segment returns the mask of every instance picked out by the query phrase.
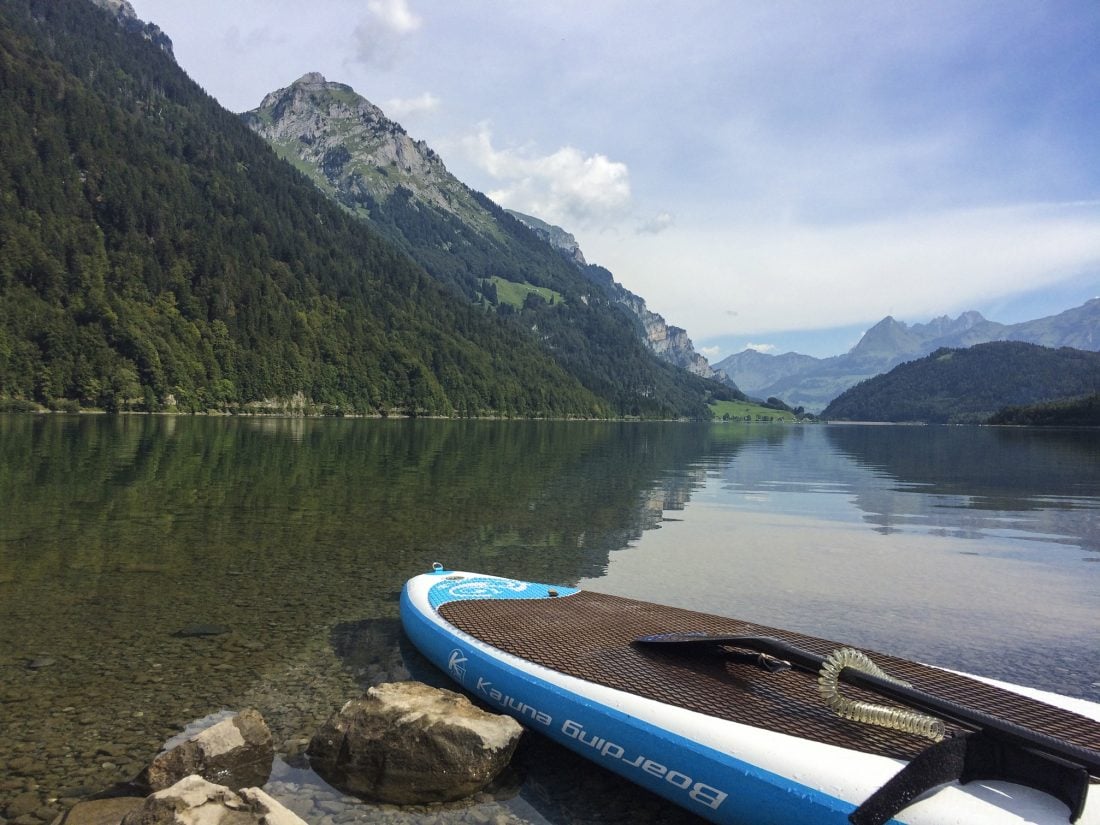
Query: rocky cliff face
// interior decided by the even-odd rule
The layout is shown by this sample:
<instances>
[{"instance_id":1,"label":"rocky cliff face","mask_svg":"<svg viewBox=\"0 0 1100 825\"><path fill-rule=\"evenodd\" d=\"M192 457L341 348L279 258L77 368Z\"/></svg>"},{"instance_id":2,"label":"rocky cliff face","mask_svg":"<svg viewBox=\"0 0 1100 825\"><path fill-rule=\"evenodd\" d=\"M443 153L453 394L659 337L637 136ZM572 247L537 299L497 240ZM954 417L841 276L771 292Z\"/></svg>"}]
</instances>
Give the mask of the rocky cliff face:
<instances>
[{"instance_id":1,"label":"rocky cliff face","mask_svg":"<svg viewBox=\"0 0 1100 825\"><path fill-rule=\"evenodd\" d=\"M323 75L314 72L304 75L288 87L267 94L258 108L241 115L247 125L264 138L283 156L341 203L366 217L371 201L384 201L400 191L411 193L412 197L457 217L482 232L494 235L497 231L491 217L476 202L469 189L450 174L440 158L425 142L412 139L399 124L387 118L382 110L344 84L327 81Z\"/></svg>"},{"instance_id":2,"label":"rocky cliff face","mask_svg":"<svg viewBox=\"0 0 1100 825\"><path fill-rule=\"evenodd\" d=\"M138 18L134 9L128 0L90 0L93 4L109 12L125 30L136 33L155 44L170 57L174 60L172 41L159 27L152 23L146 23Z\"/></svg>"},{"instance_id":3,"label":"rocky cliff face","mask_svg":"<svg viewBox=\"0 0 1100 825\"><path fill-rule=\"evenodd\" d=\"M541 238L549 244L568 260L578 266L583 267L588 265L578 243L573 235L562 228L545 222L535 217L518 212L514 210L506 209L507 212L534 231Z\"/></svg>"},{"instance_id":4,"label":"rocky cliff face","mask_svg":"<svg viewBox=\"0 0 1100 825\"><path fill-rule=\"evenodd\" d=\"M734 385L732 378L712 368L705 357L695 351L693 343L684 328L668 325L664 318L648 308L644 299L619 285L608 270L587 263L574 236L560 227L549 224L535 217L508 210L518 220L526 225L567 259L579 267L590 281L602 287L612 299L629 309L639 322L644 339L651 350L662 359L697 375Z\"/></svg>"},{"instance_id":5,"label":"rocky cliff face","mask_svg":"<svg viewBox=\"0 0 1100 825\"><path fill-rule=\"evenodd\" d=\"M714 370L705 357L695 351L693 343L685 329L676 326L668 325L661 315L650 310L643 299L615 283L618 294L615 298L630 310L640 321L644 329L646 342L654 352L664 360L700 376L733 383L727 376Z\"/></svg>"}]
</instances>

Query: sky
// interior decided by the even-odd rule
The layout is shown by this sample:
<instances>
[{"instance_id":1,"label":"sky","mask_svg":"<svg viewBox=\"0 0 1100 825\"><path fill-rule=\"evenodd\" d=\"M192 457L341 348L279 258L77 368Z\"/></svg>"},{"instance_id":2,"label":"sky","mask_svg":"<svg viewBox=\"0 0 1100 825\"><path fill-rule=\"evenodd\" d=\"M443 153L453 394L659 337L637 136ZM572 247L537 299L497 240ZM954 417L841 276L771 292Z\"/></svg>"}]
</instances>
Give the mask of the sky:
<instances>
[{"instance_id":1,"label":"sky","mask_svg":"<svg viewBox=\"0 0 1100 825\"><path fill-rule=\"evenodd\" d=\"M973 309L1007 324L1053 314L1100 295L1100 4L1093 0L922 0L918 3L830 0L539 0L293 0L130 0L139 17L158 24L172 40L178 63L226 108L240 113L311 70L351 86L438 153L455 176L503 205L558 225L575 235L588 261L602 265L671 324L683 327L712 363L746 348L827 356L844 352L886 314L912 324Z\"/></svg>"}]
</instances>

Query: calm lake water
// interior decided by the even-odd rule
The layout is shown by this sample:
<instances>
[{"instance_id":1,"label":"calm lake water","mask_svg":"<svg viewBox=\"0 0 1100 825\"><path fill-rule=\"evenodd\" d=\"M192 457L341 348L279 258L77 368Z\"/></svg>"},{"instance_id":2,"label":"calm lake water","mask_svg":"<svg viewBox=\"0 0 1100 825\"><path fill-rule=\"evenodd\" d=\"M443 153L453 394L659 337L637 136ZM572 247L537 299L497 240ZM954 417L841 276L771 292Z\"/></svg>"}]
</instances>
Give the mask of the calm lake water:
<instances>
[{"instance_id":1,"label":"calm lake water","mask_svg":"<svg viewBox=\"0 0 1100 825\"><path fill-rule=\"evenodd\" d=\"M397 620L399 591L405 579L439 561L450 567L567 584L778 625L981 674L1100 701L1100 432L1022 429L645 423L481 422L0 415L0 810L27 790L40 795L43 821L75 800L135 774L169 736L210 713L253 705L265 714L281 751L269 790L311 821L476 822L689 821L661 803L541 741L525 741L514 771L489 795L445 811L400 811L355 802L329 789L309 771L300 751L317 723L371 683L411 677L447 684L403 642Z\"/></svg>"}]
</instances>

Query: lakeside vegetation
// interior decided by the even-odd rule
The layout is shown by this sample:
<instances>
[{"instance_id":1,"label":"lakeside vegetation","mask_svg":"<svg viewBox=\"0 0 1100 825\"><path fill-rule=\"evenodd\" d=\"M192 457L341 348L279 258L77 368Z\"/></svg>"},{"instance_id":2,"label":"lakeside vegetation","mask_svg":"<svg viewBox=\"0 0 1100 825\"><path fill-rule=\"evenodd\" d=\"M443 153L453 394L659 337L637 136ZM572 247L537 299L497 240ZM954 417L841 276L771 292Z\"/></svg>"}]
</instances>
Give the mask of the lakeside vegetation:
<instances>
[{"instance_id":1,"label":"lakeside vegetation","mask_svg":"<svg viewBox=\"0 0 1100 825\"><path fill-rule=\"evenodd\" d=\"M1068 399L1036 405L1007 407L991 417L987 423L994 425L1058 426L1067 427L1100 427L1100 392L1085 397Z\"/></svg>"},{"instance_id":2,"label":"lakeside vegetation","mask_svg":"<svg viewBox=\"0 0 1100 825\"><path fill-rule=\"evenodd\" d=\"M797 422L800 418L792 411L762 405L747 401L719 401L710 405L715 420L728 421L777 422Z\"/></svg>"}]
</instances>

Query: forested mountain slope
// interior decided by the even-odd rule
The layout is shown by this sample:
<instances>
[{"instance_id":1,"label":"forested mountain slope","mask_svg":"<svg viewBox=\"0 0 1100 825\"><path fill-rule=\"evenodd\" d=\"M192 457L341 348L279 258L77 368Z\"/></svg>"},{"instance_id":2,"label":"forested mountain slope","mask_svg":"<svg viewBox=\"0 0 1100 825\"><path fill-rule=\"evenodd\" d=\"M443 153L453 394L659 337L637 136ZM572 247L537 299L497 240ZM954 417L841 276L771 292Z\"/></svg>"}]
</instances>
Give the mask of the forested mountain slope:
<instances>
[{"instance_id":1,"label":"forested mountain slope","mask_svg":"<svg viewBox=\"0 0 1100 825\"><path fill-rule=\"evenodd\" d=\"M622 399L586 389L538 346L528 329L454 298L403 253L327 199L187 77L157 45L119 26L111 15L84 0L6 0L0 10L0 399L118 408L198 410L292 403L365 413L567 415L602 416L620 413ZM648 414L670 409L651 404Z\"/></svg>"},{"instance_id":2,"label":"forested mountain slope","mask_svg":"<svg viewBox=\"0 0 1100 825\"><path fill-rule=\"evenodd\" d=\"M982 423L999 410L1011 405L1025 405L1083 396L1100 391L1100 353L1064 348L1055 349L1021 342L991 342L964 349L941 349L923 358L900 365L889 372L864 381L841 394L822 413L823 418L834 420L948 423Z\"/></svg>"},{"instance_id":3,"label":"forested mountain slope","mask_svg":"<svg viewBox=\"0 0 1100 825\"><path fill-rule=\"evenodd\" d=\"M402 127L350 87L309 72L288 87L269 93L257 108L242 115L243 120L328 195L381 232L463 299L524 324L555 359L592 391L611 401L617 413L627 415L708 417L708 401L741 396L735 389L691 374L659 359L647 345L644 324L601 284L597 284L513 216L454 177L427 143L412 139Z\"/></svg>"},{"instance_id":4,"label":"forested mountain slope","mask_svg":"<svg viewBox=\"0 0 1100 825\"><path fill-rule=\"evenodd\" d=\"M735 388L735 384L725 373L714 370L705 357L695 351L694 345L685 329L668 324L662 316L649 309L644 299L616 282L611 272L601 266L587 262L574 236L561 227L547 223L538 218L508 209L508 213L527 226L569 262L579 269L588 281L602 288L611 299L629 310L640 322L644 340L652 351L663 360L697 375L717 380Z\"/></svg>"}]
</instances>

